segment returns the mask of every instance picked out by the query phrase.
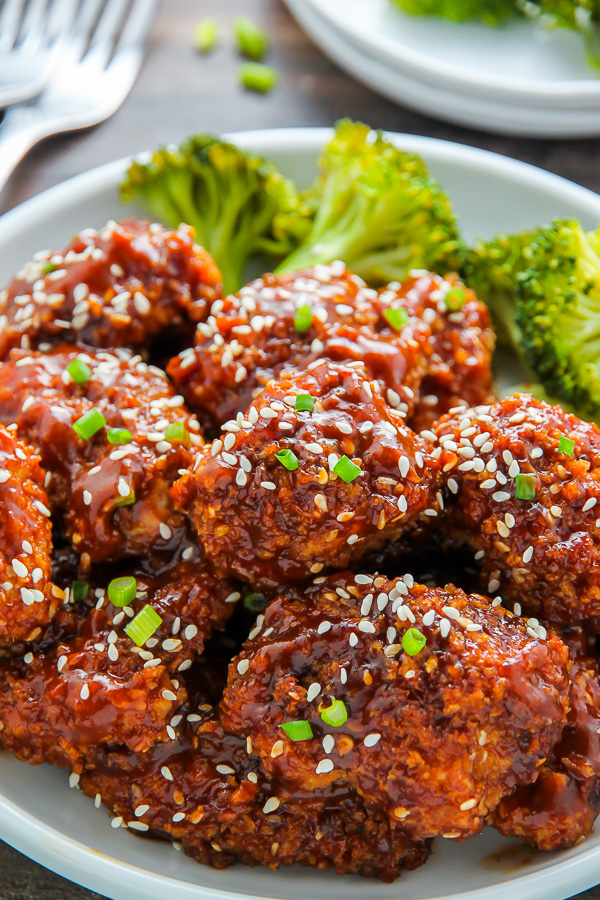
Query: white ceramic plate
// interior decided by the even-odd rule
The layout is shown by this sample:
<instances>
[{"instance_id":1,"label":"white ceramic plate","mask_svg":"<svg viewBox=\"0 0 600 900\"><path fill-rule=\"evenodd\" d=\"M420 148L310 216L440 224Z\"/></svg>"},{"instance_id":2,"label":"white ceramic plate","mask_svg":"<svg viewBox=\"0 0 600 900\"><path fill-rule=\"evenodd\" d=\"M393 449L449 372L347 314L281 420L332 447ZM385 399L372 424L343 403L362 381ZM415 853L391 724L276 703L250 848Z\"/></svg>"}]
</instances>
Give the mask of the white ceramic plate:
<instances>
[{"instance_id":1,"label":"white ceramic plate","mask_svg":"<svg viewBox=\"0 0 600 900\"><path fill-rule=\"evenodd\" d=\"M349 74L392 101L458 124L504 134L539 137L588 137L600 134L600 99L594 109L578 108L575 104L556 108L539 103L528 105L499 101L491 90L470 94L416 78L394 67L381 51L372 55L348 38L344 31L324 15L316 0L283 0L296 19L324 52Z\"/></svg>"},{"instance_id":2,"label":"white ceramic plate","mask_svg":"<svg viewBox=\"0 0 600 900\"><path fill-rule=\"evenodd\" d=\"M561 900L596 883L600 870L600 834L571 850L555 854L538 854L515 841L507 841L491 830L461 845L437 840L431 860L424 868L407 874L393 885L295 868L275 873L238 867L220 872L201 866L164 844L141 838L123 829L112 830L105 810L96 810L88 799L68 787L66 774L46 766L33 768L0 753L0 837L44 865L81 884L117 900L307 900L417 900ZM600 222L600 198L589 191L544 172L509 159L459 145L397 134L392 138L405 148L423 155L454 201L466 237L489 236L499 229L524 229L559 216L578 216L587 228ZM61 247L81 226L100 226L109 218L122 217L129 211L119 204L116 188L127 161L118 161L66 182L27 202L0 220L0 283L4 283L36 249ZM330 132L324 129L291 129L233 135L233 141L273 159L285 172L306 186L314 174L318 155Z\"/></svg>"},{"instance_id":3,"label":"white ceramic plate","mask_svg":"<svg viewBox=\"0 0 600 900\"><path fill-rule=\"evenodd\" d=\"M470 23L457 24L448 21L410 16L393 6L391 0L304 0L359 47L378 59L383 56L395 68L418 79L469 95L489 96L494 99L521 104L539 104L554 107L576 106L597 108L600 104L600 74L588 65L582 39L576 34L560 29L549 31L527 20L519 20L497 29Z\"/></svg>"}]
</instances>

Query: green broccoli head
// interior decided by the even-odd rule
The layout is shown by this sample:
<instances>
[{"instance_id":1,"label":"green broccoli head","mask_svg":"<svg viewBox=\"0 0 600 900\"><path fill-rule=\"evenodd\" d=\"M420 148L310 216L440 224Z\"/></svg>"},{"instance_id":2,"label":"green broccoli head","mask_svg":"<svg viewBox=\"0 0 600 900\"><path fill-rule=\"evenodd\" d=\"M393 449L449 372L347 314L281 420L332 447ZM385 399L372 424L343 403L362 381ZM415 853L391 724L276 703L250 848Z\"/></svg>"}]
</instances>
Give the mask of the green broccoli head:
<instances>
[{"instance_id":1,"label":"green broccoli head","mask_svg":"<svg viewBox=\"0 0 600 900\"><path fill-rule=\"evenodd\" d=\"M600 414L600 255L600 230L588 235L576 220L563 220L536 231L529 248L529 266L520 274L517 285L518 297L515 320L521 336L523 358L527 366L549 395L576 409L582 417L597 419Z\"/></svg>"},{"instance_id":2,"label":"green broccoli head","mask_svg":"<svg viewBox=\"0 0 600 900\"><path fill-rule=\"evenodd\" d=\"M412 15L425 16L433 16L457 22L479 21L487 25L498 26L519 14L515 0L392 0L403 11Z\"/></svg>"},{"instance_id":3,"label":"green broccoli head","mask_svg":"<svg viewBox=\"0 0 600 900\"><path fill-rule=\"evenodd\" d=\"M194 227L197 241L210 252L222 271L225 292L237 291L243 283L246 262L255 256L267 256L277 260L285 256L299 243L310 227L311 211L291 181L283 177L273 164L256 155L245 152L231 144L209 135L198 135L187 140L180 147L167 147L157 150L148 161L133 162L121 187L122 200L139 200L159 219L174 227L184 222Z\"/></svg>"},{"instance_id":4,"label":"green broccoli head","mask_svg":"<svg viewBox=\"0 0 600 900\"><path fill-rule=\"evenodd\" d=\"M529 264L530 247L535 233L526 231L516 235L500 234L488 241L479 240L466 252L461 274L462 278L488 306L492 315L497 334L498 344L513 349L521 356L521 336L515 320L518 299L517 288L519 278Z\"/></svg>"},{"instance_id":5,"label":"green broccoli head","mask_svg":"<svg viewBox=\"0 0 600 900\"><path fill-rule=\"evenodd\" d=\"M335 135L324 149L320 162L320 175L306 198L316 209L312 227L300 246L279 266L277 272L288 272L339 259L369 283L378 284L404 279L411 268L423 268L444 272L456 269L462 260L462 247L455 217L449 202L436 181L430 177L423 161L418 156L403 152L365 125L344 119L336 126Z\"/></svg>"}]
</instances>

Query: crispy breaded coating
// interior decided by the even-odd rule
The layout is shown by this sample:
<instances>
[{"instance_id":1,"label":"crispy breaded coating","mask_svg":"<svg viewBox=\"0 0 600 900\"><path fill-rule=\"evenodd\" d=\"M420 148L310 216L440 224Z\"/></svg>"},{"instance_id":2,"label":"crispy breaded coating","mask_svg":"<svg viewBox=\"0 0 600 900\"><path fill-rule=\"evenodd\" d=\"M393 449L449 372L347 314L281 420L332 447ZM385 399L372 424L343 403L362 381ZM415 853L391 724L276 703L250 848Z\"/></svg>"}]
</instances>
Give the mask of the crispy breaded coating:
<instances>
[{"instance_id":1,"label":"crispy breaded coating","mask_svg":"<svg viewBox=\"0 0 600 900\"><path fill-rule=\"evenodd\" d=\"M564 731L548 760L540 769L540 774L535 783L518 789L511 795L503 799L491 817L490 823L504 835L517 836L541 850L556 850L572 846L594 831L594 823L600 811L600 668L589 638L579 630L564 634L573 662L571 673L572 682L569 697L570 709Z\"/></svg>"},{"instance_id":2,"label":"crispy breaded coating","mask_svg":"<svg viewBox=\"0 0 600 900\"><path fill-rule=\"evenodd\" d=\"M379 379L388 402L403 413L412 408L425 367L430 329L423 319L413 316L394 329L383 314L387 306L377 303L377 293L339 262L288 275L266 275L245 287L236 295L215 300L207 321L199 326L194 347L184 350L169 363L168 371L189 405L212 430L218 432L223 423L244 411L258 393L285 368L305 369L310 363L321 357L337 362L362 360L372 379Z\"/></svg>"},{"instance_id":3,"label":"crispy breaded coating","mask_svg":"<svg viewBox=\"0 0 600 900\"><path fill-rule=\"evenodd\" d=\"M600 433L597 427L525 394L516 394L492 406L460 411L441 419L435 428L441 447L456 454L456 465L445 470L448 509L445 534L450 541L465 542L475 551L482 568L482 582L489 594L499 594L507 601L518 604L533 618L532 623L537 628L537 619L567 625L586 623L596 631L600 629L600 505Z\"/></svg>"},{"instance_id":4,"label":"crispy breaded coating","mask_svg":"<svg viewBox=\"0 0 600 900\"><path fill-rule=\"evenodd\" d=\"M495 400L492 367L492 357L495 344L495 337L488 308L476 296L474 292L463 285L456 275L448 275L444 278L428 273L421 273L398 287L391 286L381 291L379 297L393 307L403 306L411 318L426 322L432 332L428 341L426 366L415 400L414 408L409 411L407 422L417 432L427 429L442 415L458 405L475 406Z\"/></svg>"},{"instance_id":5,"label":"crispy breaded coating","mask_svg":"<svg viewBox=\"0 0 600 900\"><path fill-rule=\"evenodd\" d=\"M162 342L166 336L191 340L196 324L203 319L212 302L221 292L221 275L210 255L193 242L193 230L183 225L175 231L145 221L127 220L120 223L111 221L99 231L91 228L82 230L63 251L37 253L0 295L0 359L4 359L11 348L35 349L64 342L73 342L99 348L127 347L145 350L159 336Z\"/></svg>"},{"instance_id":6,"label":"crispy breaded coating","mask_svg":"<svg viewBox=\"0 0 600 900\"><path fill-rule=\"evenodd\" d=\"M132 750L145 753L154 743L174 740L170 720L187 695L179 674L189 669L195 656L201 652L213 628L223 628L239 595L231 581L217 579L195 551L194 556L178 560L156 577L144 575L137 568L122 570L120 575L135 577L137 584L136 598L123 608L111 604L106 588L89 585L86 610L72 613L56 643L44 645L18 660L8 660L0 669L2 687L0 691L0 739L5 749L34 764L52 762L80 772L84 761L98 746L124 744ZM125 629L144 606L150 605L163 621L143 646L136 645Z\"/></svg>"},{"instance_id":7,"label":"crispy breaded coating","mask_svg":"<svg viewBox=\"0 0 600 900\"><path fill-rule=\"evenodd\" d=\"M344 787L325 789L320 796L298 793L274 796L273 788L240 738L227 734L212 713L184 713L183 721L177 725L177 739L166 754L164 746L156 746L144 755L111 750L98 754L79 782L81 790L109 807L115 825L123 823L136 832L156 834L181 842L187 854L218 869L240 862L250 866L263 865L271 869L297 864L323 869L334 868L339 874L358 873L392 881L404 870L423 865L429 854L428 844L411 842L400 829L391 827L385 816L368 808L354 792Z\"/></svg>"},{"instance_id":8,"label":"crispy breaded coating","mask_svg":"<svg viewBox=\"0 0 600 900\"><path fill-rule=\"evenodd\" d=\"M406 427L402 419L382 400L377 383L370 380L360 363L345 365L318 361L307 371L282 373L225 432L223 436L205 448L194 469L182 477L173 490L178 503L191 517L206 555L220 574L233 574L261 589L300 581L326 568L342 568L371 548L398 537L425 515L437 516L436 495L443 455L433 459L429 446ZM297 404L311 409L296 409Z\"/></svg>"},{"instance_id":9,"label":"crispy breaded coating","mask_svg":"<svg viewBox=\"0 0 600 900\"><path fill-rule=\"evenodd\" d=\"M545 639L531 637L524 622L482 596L466 594L457 588L431 589L414 583L411 575L395 580L346 572L280 593L259 619L242 653L232 662L222 703L223 727L246 738L269 778L286 790L318 795L332 785L351 785L370 809L381 811L415 841L437 836L464 838L479 832L487 815L514 787L533 781L539 765L559 738L568 712L569 662L567 647L556 633L549 631ZM289 736L285 723L307 723L312 736Z\"/></svg>"},{"instance_id":10,"label":"crispy breaded coating","mask_svg":"<svg viewBox=\"0 0 600 900\"><path fill-rule=\"evenodd\" d=\"M82 559L82 564L144 554L177 538L186 526L183 515L174 510L168 491L180 471L192 463L196 448L202 443L196 418L189 415L160 370L150 367L126 350L85 352L63 345L47 354L14 351L11 361L0 367L0 420L6 424L16 422L19 435L35 447L48 474L46 482L52 513L64 520L67 536ZM105 419L88 439L80 437L75 429L84 415L92 413ZM77 359L90 369L89 379L78 385L66 370ZM171 424L184 429L183 438L167 440L166 431ZM116 439L110 429L122 429L130 434Z\"/></svg>"},{"instance_id":11,"label":"crispy breaded coating","mask_svg":"<svg viewBox=\"0 0 600 900\"><path fill-rule=\"evenodd\" d=\"M39 638L43 629L52 618L64 594L52 581L51 557L52 539L47 496L43 486L44 474L39 464L39 459L32 449L17 439L15 434L0 425L0 645L9 645L18 641L33 641Z\"/></svg>"}]
</instances>

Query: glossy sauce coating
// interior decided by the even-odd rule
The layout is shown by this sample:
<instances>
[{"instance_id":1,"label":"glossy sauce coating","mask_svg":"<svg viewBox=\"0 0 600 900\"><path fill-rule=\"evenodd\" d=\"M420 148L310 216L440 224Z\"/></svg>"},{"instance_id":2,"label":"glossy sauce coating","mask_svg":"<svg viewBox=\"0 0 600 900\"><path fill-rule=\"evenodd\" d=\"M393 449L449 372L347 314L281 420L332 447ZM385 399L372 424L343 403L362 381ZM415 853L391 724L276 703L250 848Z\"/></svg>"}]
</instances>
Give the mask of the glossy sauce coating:
<instances>
[{"instance_id":1,"label":"glossy sauce coating","mask_svg":"<svg viewBox=\"0 0 600 900\"><path fill-rule=\"evenodd\" d=\"M3 688L0 697L0 738L5 748L32 763L53 762L80 772L83 763L98 746L123 744L137 752L145 752L156 742L176 740L169 722L187 695L180 675L189 668L214 628L223 628L240 594L232 582L215 578L207 564L201 561L194 547L155 577L144 575L139 568L121 570L120 575L133 575L137 582L137 596L126 608L114 607L107 596L106 585L90 585L84 608L67 610L55 641L44 642L20 659L7 660L1 670ZM137 646L125 630L129 622L148 603L163 621L142 647Z\"/></svg>"},{"instance_id":2,"label":"glossy sauce coating","mask_svg":"<svg viewBox=\"0 0 600 900\"><path fill-rule=\"evenodd\" d=\"M61 589L52 582L51 561L52 539L47 496L43 486L44 474L32 449L17 439L14 432L0 427L0 645L9 645L14 642L39 639L43 629L52 618L63 596Z\"/></svg>"},{"instance_id":3,"label":"glossy sauce coating","mask_svg":"<svg viewBox=\"0 0 600 900\"><path fill-rule=\"evenodd\" d=\"M223 423L245 409L264 386L286 368L304 369L317 358L325 358L337 362L363 361L371 378L380 380L387 401L403 414L412 408L425 367L431 330L421 317L413 316L397 331L382 316L386 305L377 302L377 293L338 262L289 275L266 275L245 287L236 295L216 300L206 322L199 326L194 347L185 350L168 365L169 373L193 410L217 432ZM309 326L299 330L295 325L296 310L310 307Z\"/></svg>"},{"instance_id":4,"label":"glossy sauce coating","mask_svg":"<svg viewBox=\"0 0 600 900\"><path fill-rule=\"evenodd\" d=\"M0 368L0 421L17 424L19 435L37 449L47 473L46 484L53 514L64 519L67 535L81 557L84 568L97 561L145 554L155 547L167 546L175 533L184 533L185 518L174 510L168 491L180 472L189 465L202 441L197 420L188 413L160 370L148 366L127 350L86 352L63 345L46 354L14 351L11 360ZM87 440L78 436L72 425L92 409L101 413L108 423ZM65 370L74 359L82 360L93 372L85 384L76 384ZM165 430L171 422L184 425L190 438L186 443L166 441ZM110 443L106 428L121 428L129 431L132 439L125 444ZM136 502L123 505L124 500L133 496Z\"/></svg>"},{"instance_id":5,"label":"glossy sauce coating","mask_svg":"<svg viewBox=\"0 0 600 900\"><path fill-rule=\"evenodd\" d=\"M221 275L210 255L193 242L193 230L184 225L173 231L145 221L130 220L119 223L109 222L102 230L84 229L64 250L37 253L0 295L0 359L4 359L11 348L43 349L61 342L79 343L99 348L127 347L145 349L159 336L190 340L196 324L204 318L208 308L221 291Z\"/></svg>"},{"instance_id":6,"label":"glossy sauce coating","mask_svg":"<svg viewBox=\"0 0 600 900\"><path fill-rule=\"evenodd\" d=\"M490 823L506 836L517 836L542 850L556 850L572 846L593 832L595 819L600 811L600 669L590 638L578 629L564 634L573 662L571 671L570 706L567 722L560 739L546 763L541 767L539 777L535 783L517 791L502 801L491 817Z\"/></svg>"},{"instance_id":7,"label":"glossy sauce coating","mask_svg":"<svg viewBox=\"0 0 600 900\"><path fill-rule=\"evenodd\" d=\"M226 425L226 432L200 455L193 471L183 476L174 491L178 504L190 514L205 552L219 574L234 574L256 587L269 588L302 580L328 567L341 568L373 546L392 540L412 527L421 516L437 516L436 493L444 454L431 458L427 443L412 433L379 395L378 383L371 381L360 363L345 365L316 361L307 371L282 373L279 381L271 382L245 413ZM343 456L361 468L359 474L348 484L334 470ZM296 397L309 394L315 402L312 411L295 411ZM298 467L290 471L275 454L283 452L293 453Z\"/></svg>"},{"instance_id":8,"label":"glossy sauce coating","mask_svg":"<svg viewBox=\"0 0 600 900\"><path fill-rule=\"evenodd\" d=\"M499 594L507 601L518 604L533 617L565 626L585 622L596 631L600 629L600 432L597 427L525 394L516 394L493 406L459 411L441 419L435 428L441 447L457 454L457 465L445 470L448 539L469 544L480 560L486 593ZM517 499L517 485L520 475L533 476L535 494L532 499ZM560 437L574 442L572 454L559 450Z\"/></svg>"},{"instance_id":9,"label":"glossy sauce coating","mask_svg":"<svg viewBox=\"0 0 600 900\"><path fill-rule=\"evenodd\" d=\"M449 274L444 278L428 273L420 273L398 287L392 284L379 293L377 302L406 309L410 317L409 321L421 321L427 324L431 333L428 341L426 366L413 409L409 411L407 421L416 432L429 429L440 416L458 405L474 406L490 402L494 399L492 360L495 338L488 309L476 296L472 290L466 288L455 275Z\"/></svg>"},{"instance_id":10,"label":"glossy sauce coating","mask_svg":"<svg viewBox=\"0 0 600 900\"><path fill-rule=\"evenodd\" d=\"M258 758L249 753L245 739L226 733L212 707L220 694L206 697L206 686L214 675L214 644L187 677L189 698L177 727L177 742L155 745L146 755L110 749L96 753L78 783L84 792L110 807L113 827L127 827L139 833L165 837L175 841L199 861L221 869L235 862L277 868L282 865L302 864L324 869L333 867L340 873L354 872L391 881L405 868L414 868L428 859L428 844L411 842L400 828L391 827L385 816L368 808L348 786L327 788L318 795L300 790L288 795L261 770ZM199 694L193 690L194 680L201 689Z\"/></svg>"},{"instance_id":11,"label":"glossy sauce coating","mask_svg":"<svg viewBox=\"0 0 600 900\"><path fill-rule=\"evenodd\" d=\"M529 784L561 733L568 708L569 674L568 649L556 633L548 632L544 639L529 636L525 622L483 597L465 594L457 588L431 589L414 583L411 575L395 580L344 572L280 594L259 619L241 655L232 661L222 704L224 728L247 737L265 772L288 789L319 793L334 785L351 785L369 808L382 812L416 841L436 836L463 838L478 833L488 812L518 785ZM293 721L309 722L314 737L292 741L280 726ZM427 642L416 654L404 647L412 629L418 629ZM334 703L342 704L348 720L336 723L323 718Z\"/></svg>"}]
</instances>

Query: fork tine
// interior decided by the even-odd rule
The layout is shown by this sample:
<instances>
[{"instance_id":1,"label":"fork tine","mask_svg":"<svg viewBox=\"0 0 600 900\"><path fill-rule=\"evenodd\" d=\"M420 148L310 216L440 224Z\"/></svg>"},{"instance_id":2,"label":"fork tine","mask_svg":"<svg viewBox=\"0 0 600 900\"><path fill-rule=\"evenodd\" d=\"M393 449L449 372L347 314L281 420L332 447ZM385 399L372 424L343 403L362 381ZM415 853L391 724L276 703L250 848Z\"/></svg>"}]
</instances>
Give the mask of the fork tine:
<instances>
[{"instance_id":1,"label":"fork tine","mask_svg":"<svg viewBox=\"0 0 600 900\"><path fill-rule=\"evenodd\" d=\"M48 36L52 39L56 38L58 35L67 33L72 29L79 6L79 0L54 0L49 13L47 27Z\"/></svg>"},{"instance_id":2,"label":"fork tine","mask_svg":"<svg viewBox=\"0 0 600 900\"><path fill-rule=\"evenodd\" d=\"M130 11L117 46L116 50L126 46L136 46L143 47L149 38L160 2L160 0L135 0Z\"/></svg>"},{"instance_id":3,"label":"fork tine","mask_svg":"<svg viewBox=\"0 0 600 900\"><path fill-rule=\"evenodd\" d=\"M8 51L13 47L19 32L19 28L23 13L24 8L27 0L6 0L0 15L0 51Z\"/></svg>"},{"instance_id":4,"label":"fork tine","mask_svg":"<svg viewBox=\"0 0 600 900\"><path fill-rule=\"evenodd\" d=\"M45 13L47 10L48 0L30 0L20 30L21 46L33 52L39 47L44 37L44 27Z\"/></svg>"},{"instance_id":5,"label":"fork tine","mask_svg":"<svg viewBox=\"0 0 600 900\"><path fill-rule=\"evenodd\" d=\"M129 0L108 0L104 8L93 35L90 44L90 50L95 49L100 49L105 54L107 50L111 52L117 37L121 30L125 13Z\"/></svg>"}]
</instances>

